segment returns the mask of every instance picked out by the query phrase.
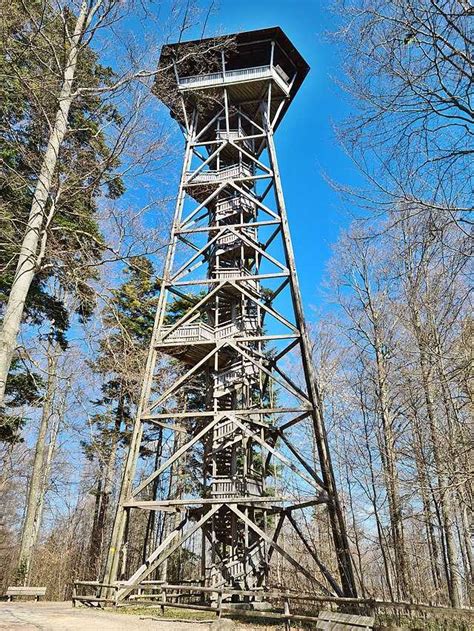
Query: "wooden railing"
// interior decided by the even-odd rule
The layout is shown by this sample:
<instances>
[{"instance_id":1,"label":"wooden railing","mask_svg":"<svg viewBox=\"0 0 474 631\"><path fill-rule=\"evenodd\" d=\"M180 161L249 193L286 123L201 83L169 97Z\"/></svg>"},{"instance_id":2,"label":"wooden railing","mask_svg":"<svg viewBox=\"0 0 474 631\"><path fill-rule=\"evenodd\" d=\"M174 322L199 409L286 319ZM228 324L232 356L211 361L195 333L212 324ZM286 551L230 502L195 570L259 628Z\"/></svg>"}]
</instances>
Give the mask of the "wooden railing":
<instances>
[{"instance_id":1,"label":"wooden railing","mask_svg":"<svg viewBox=\"0 0 474 631\"><path fill-rule=\"evenodd\" d=\"M245 558L240 557L232 559L224 559L217 569L214 565L210 570L216 570L214 576L211 572L211 585L217 588L221 588L228 577L235 579L241 578L245 576L249 577L249 572L264 561L264 549L259 541L251 547L248 552Z\"/></svg>"},{"instance_id":2,"label":"wooden railing","mask_svg":"<svg viewBox=\"0 0 474 631\"><path fill-rule=\"evenodd\" d=\"M238 141L238 146L242 146L248 150L252 151L254 147L254 143L253 139L246 139L246 134L237 129L229 129L229 132L225 129L220 129L216 131L216 140Z\"/></svg>"},{"instance_id":3,"label":"wooden railing","mask_svg":"<svg viewBox=\"0 0 474 631\"><path fill-rule=\"evenodd\" d=\"M230 387L235 383L241 381L243 377L256 377L258 373L258 368L252 362L244 363L245 364L239 363L233 365L226 370L215 375L215 388L217 392L222 391Z\"/></svg>"},{"instance_id":4,"label":"wooden railing","mask_svg":"<svg viewBox=\"0 0 474 631\"><path fill-rule=\"evenodd\" d=\"M224 72L219 72L183 77L179 77L179 86L187 88L209 86L227 82L234 82L240 80L244 80L264 78L271 78L273 73L270 65L261 66L232 70L228 70Z\"/></svg>"},{"instance_id":5,"label":"wooden railing","mask_svg":"<svg viewBox=\"0 0 474 631\"><path fill-rule=\"evenodd\" d=\"M252 169L248 166L244 164L235 164L221 169L213 170L203 170L197 173L194 171L188 171L186 175L187 179L186 184L191 185L200 185L208 183L218 183L230 179L239 179L253 176Z\"/></svg>"},{"instance_id":6,"label":"wooden railing","mask_svg":"<svg viewBox=\"0 0 474 631\"><path fill-rule=\"evenodd\" d=\"M252 81L266 79L273 79L286 94L289 94L291 85L288 75L278 66L263 65L261 66L231 70L221 71L212 73L182 77L178 78L178 86L183 89L189 89L198 88L203 89L228 83L235 83L243 81Z\"/></svg>"},{"instance_id":7,"label":"wooden railing","mask_svg":"<svg viewBox=\"0 0 474 631\"><path fill-rule=\"evenodd\" d=\"M263 491L262 485L256 481L249 478L244 479L240 478L214 477L211 482L211 493L214 498L239 497L244 497L249 495L256 496L261 496Z\"/></svg>"},{"instance_id":8,"label":"wooden railing","mask_svg":"<svg viewBox=\"0 0 474 631\"><path fill-rule=\"evenodd\" d=\"M256 208L256 204L243 195L221 200L216 203L216 219L220 220L241 211L251 214L255 214Z\"/></svg>"},{"instance_id":9,"label":"wooden railing","mask_svg":"<svg viewBox=\"0 0 474 631\"><path fill-rule=\"evenodd\" d=\"M253 331L257 329L258 323L255 318L247 317L242 318L236 318L235 320L223 323L217 327L213 327L203 322L197 322L185 323L173 329L175 325L163 326L160 332L159 343L164 345L169 344L199 342L212 341L224 339L245 331Z\"/></svg>"},{"instance_id":10,"label":"wooden railing","mask_svg":"<svg viewBox=\"0 0 474 631\"><path fill-rule=\"evenodd\" d=\"M317 596L299 591L272 589L245 590L231 589L224 587L203 587L197 584L185 584L175 585L153 580L139 585L134 589L142 593L132 594L124 604L130 606L130 600L140 603L144 602L161 606L164 614L165 607L200 610L212 612L219 617L223 615L259 617L278 620L313 623L317 621L319 611L324 608L374 615L377 623L382 620L385 625L388 617L395 623L408 619L416 623L416 627L425 628L427 622L436 621L439 629L450 630L455 624L458 631L470 631L474 622L474 608L455 608L421 603L384 601L367 598L344 598L328 596ZM128 583L120 582L109 585L105 583L89 581L74 582L73 595L73 605L77 602L120 605L116 597L100 597L101 590L110 588L113 595ZM240 610L225 605L234 596L261 599L271 603L272 611ZM95 592L96 596L84 595L80 593L85 587ZM183 598L195 602L182 602Z\"/></svg>"},{"instance_id":11,"label":"wooden railing","mask_svg":"<svg viewBox=\"0 0 474 631\"><path fill-rule=\"evenodd\" d=\"M182 343L196 341L209 341L214 340L215 335L212 327L203 322L195 322L191 323L186 323L176 328L170 333L168 332L172 329L172 325L162 327L159 341L163 344L169 344Z\"/></svg>"},{"instance_id":12,"label":"wooden railing","mask_svg":"<svg viewBox=\"0 0 474 631\"><path fill-rule=\"evenodd\" d=\"M216 440L221 440L231 434L235 431L235 426L232 420L226 418L217 423L214 427L213 432L213 438Z\"/></svg>"},{"instance_id":13,"label":"wooden railing","mask_svg":"<svg viewBox=\"0 0 474 631\"><path fill-rule=\"evenodd\" d=\"M245 245L243 241L239 238L238 234L231 232L225 233L216 240L217 247L226 248L224 247L234 246L237 244L241 244ZM243 228L239 231L246 237L251 240L255 241L256 237L256 229L251 227L247 228Z\"/></svg>"},{"instance_id":14,"label":"wooden railing","mask_svg":"<svg viewBox=\"0 0 474 631\"><path fill-rule=\"evenodd\" d=\"M215 278L223 281L226 280L232 280L244 277L251 277L252 273L246 269L232 268L222 268L214 271ZM258 290L259 284L258 280L254 279L245 279L245 284L250 286L254 288L254 290Z\"/></svg>"}]
</instances>

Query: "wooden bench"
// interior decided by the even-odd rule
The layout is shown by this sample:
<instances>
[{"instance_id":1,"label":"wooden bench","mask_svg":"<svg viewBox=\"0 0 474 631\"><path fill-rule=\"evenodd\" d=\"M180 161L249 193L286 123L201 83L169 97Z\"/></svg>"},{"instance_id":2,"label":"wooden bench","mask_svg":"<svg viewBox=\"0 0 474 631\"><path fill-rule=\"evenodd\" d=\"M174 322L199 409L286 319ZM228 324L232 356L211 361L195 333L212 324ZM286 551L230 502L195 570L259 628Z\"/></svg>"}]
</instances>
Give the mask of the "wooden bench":
<instances>
[{"instance_id":1,"label":"wooden bench","mask_svg":"<svg viewBox=\"0 0 474 631\"><path fill-rule=\"evenodd\" d=\"M35 587L25 586L27 587L20 586L16 587L15 586L11 587L8 587L6 594L8 602L11 602L14 596L34 596L36 601L38 601L40 597L44 597L46 593L46 587Z\"/></svg>"},{"instance_id":2,"label":"wooden bench","mask_svg":"<svg viewBox=\"0 0 474 631\"><path fill-rule=\"evenodd\" d=\"M315 628L326 631L360 631L373 629L374 621L374 617L363 616L352 614L345 614L337 612L327 611L319 611L318 620Z\"/></svg>"}]
</instances>

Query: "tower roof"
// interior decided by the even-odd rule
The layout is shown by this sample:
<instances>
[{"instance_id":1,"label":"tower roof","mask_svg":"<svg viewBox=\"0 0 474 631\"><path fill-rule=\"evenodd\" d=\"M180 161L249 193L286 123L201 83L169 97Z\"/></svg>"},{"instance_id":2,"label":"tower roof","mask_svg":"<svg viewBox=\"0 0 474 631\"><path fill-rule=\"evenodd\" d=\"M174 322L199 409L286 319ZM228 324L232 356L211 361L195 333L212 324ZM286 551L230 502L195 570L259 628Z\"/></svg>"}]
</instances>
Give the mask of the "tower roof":
<instances>
[{"instance_id":1,"label":"tower roof","mask_svg":"<svg viewBox=\"0 0 474 631\"><path fill-rule=\"evenodd\" d=\"M288 98L282 112L282 116L302 84L309 70L308 64L280 27L272 27L197 40L168 44L162 47L158 67L158 72L153 91L169 108L173 117L182 122L183 113L180 98L181 79L196 76L210 75L221 70L222 52L230 68L255 67L267 65L271 42L275 43L276 62L283 76L287 75L288 82Z\"/></svg>"}]
</instances>

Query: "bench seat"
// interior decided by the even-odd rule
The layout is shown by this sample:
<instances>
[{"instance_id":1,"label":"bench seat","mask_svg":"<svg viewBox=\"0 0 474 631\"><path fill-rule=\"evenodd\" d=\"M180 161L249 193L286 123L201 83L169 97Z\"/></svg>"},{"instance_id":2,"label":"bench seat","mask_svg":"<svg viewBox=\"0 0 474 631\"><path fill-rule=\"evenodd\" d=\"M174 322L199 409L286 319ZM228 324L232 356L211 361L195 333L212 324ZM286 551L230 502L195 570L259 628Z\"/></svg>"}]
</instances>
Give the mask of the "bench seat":
<instances>
[{"instance_id":1,"label":"bench seat","mask_svg":"<svg viewBox=\"0 0 474 631\"><path fill-rule=\"evenodd\" d=\"M19 586L10 586L7 590L6 595L9 602L11 601L14 596L31 596L35 597L35 600L38 601L40 597L44 597L46 594L46 587Z\"/></svg>"},{"instance_id":2,"label":"bench seat","mask_svg":"<svg viewBox=\"0 0 474 631\"><path fill-rule=\"evenodd\" d=\"M374 621L374 617L364 616L328 611L319 611L318 620L316 625L316 629L327 631L367 631L373 629Z\"/></svg>"}]
</instances>

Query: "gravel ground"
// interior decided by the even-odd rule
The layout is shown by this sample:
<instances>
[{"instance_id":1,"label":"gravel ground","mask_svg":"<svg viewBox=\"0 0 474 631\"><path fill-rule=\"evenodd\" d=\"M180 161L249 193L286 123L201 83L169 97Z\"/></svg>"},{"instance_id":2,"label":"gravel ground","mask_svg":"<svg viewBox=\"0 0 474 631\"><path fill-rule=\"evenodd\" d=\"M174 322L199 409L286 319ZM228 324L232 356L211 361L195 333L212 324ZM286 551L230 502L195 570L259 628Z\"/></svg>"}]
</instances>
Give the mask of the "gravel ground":
<instances>
[{"instance_id":1,"label":"gravel ground","mask_svg":"<svg viewBox=\"0 0 474 631\"><path fill-rule=\"evenodd\" d=\"M0 630L23 631L209 631L209 623L167 621L143 619L147 616L136 616L119 614L105 611L79 607L73 609L69 602L0 602Z\"/></svg>"}]
</instances>

